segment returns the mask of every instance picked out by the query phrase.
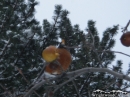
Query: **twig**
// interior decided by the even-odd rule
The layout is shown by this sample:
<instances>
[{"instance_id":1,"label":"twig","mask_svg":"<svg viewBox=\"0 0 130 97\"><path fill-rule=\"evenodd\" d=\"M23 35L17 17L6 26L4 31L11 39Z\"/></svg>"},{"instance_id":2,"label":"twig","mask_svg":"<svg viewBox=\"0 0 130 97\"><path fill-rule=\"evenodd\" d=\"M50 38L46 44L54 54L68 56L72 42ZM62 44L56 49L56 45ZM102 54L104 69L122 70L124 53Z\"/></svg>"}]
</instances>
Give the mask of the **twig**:
<instances>
[{"instance_id":1,"label":"twig","mask_svg":"<svg viewBox=\"0 0 130 97\"><path fill-rule=\"evenodd\" d=\"M73 79L72 82L78 95L80 97L82 97L79 92L75 83Z\"/></svg>"},{"instance_id":2,"label":"twig","mask_svg":"<svg viewBox=\"0 0 130 97\"><path fill-rule=\"evenodd\" d=\"M46 80L42 80L41 82L35 84L24 96L25 97L29 97L29 94L30 96L33 92L33 91L37 89L46 83ZM55 78L50 78L52 79L48 79L51 81L57 79Z\"/></svg>"},{"instance_id":3,"label":"twig","mask_svg":"<svg viewBox=\"0 0 130 97\"><path fill-rule=\"evenodd\" d=\"M120 74L114 71L110 70L106 68L98 68L88 67L90 68L85 68L77 70L72 72L69 72L65 75L68 77L72 77L76 75L79 75L80 73L80 75L85 73L88 72L106 72L113 75L114 76L119 78L122 79L129 81L130 81L130 77L123 74Z\"/></svg>"},{"instance_id":4,"label":"twig","mask_svg":"<svg viewBox=\"0 0 130 97\"><path fill-rule=\"evenodd\" d=\"M15 67L17 69L24 79L28 84L29 82L24 75L21 69L16 66L12 66ZM38 97L42 97L35 91L34 92Z\"/></svg>"},{"instance_id":5,"label":"twig","mask_svg":"<svg viewBox=\"0 0 130 97\"><path fill-rule=\"evenodd\" d=\"M50 30L51 34L53 32L56 25L58 21L57 21L60 15L58 14L56 18L54 20L54 24L51 31Z\"/></svg>"},{"instance_id":6,"label":"twig","mask_svg":"<svg viewBox=\"0 0 130 97\"><path fill-rule=\"evenodd\" d=\"M95 49L95 44L94 46L95 41L94 37L90 30L87 29L87 30L91 36L92 38L92 49L96 54L97 58L99 62L100 63L96 66L98 67L99 65L100 64L103 69L103 67L102 62L100 58L99 59L99 55Z\"/></svg>"},{"instance_id":7,"label":"twig","mask_svg":"<svg viewBox=\"0 0 130 97\"><path fill-rule=\"evenodd\" d=\"M8 45L9 45L11 40L9 38L8 42L4 48L1 55L0 54L1 59L4 55L7 49Z\"/></svg>"},{"instance_id":8,"label":"twig","mask_svg":"<svg viewBox=\"0 0 130 97\"><path fill-rule=\"evenodd\" d=\"M122 52L118 51L106 50L100 51L96 50L96 52L110 52L122 54L127 56L130 57L130 55L128 54L126 54ZM82 48L78 46L71 46L73 47L66 46L66 48ZM83 46L86 47L88 46Z\"/></svg>"},{"instance_id":9,"label":"twig","mask_svg":"<svg viewBox=\"0 0 130 97\"><path fill-rule=\"evenodd\" d=\"M128 85L126 86L120 90L125 90L130 87L130 85Z\"/></svg>"},{"instance_id":10,"label":"twig","mask_svg":"<svg viewBox=\"0 0 130 97\"><path fill-rule=\"evenodd\" d=\"M79 90L80 90L80 95L82 93L83 89L87 84L91 82L92 78L89 80L89 79L92 74L93 73L89 73L87 77L85 82L83 84ZM89 81L89 82L88 83L88 81Z\"/></svg>"},{"instance_id":11,"label":"twig","mask_svg":"<svg viewBox=\"0 0 130 97\"><path fill-rule=\"evenodd\" d=\"M115 51L106 50L102 51L97 51L100 52L110 52L122 54L127 56L130 57L130 55L117 51Z\"/></svg>"},{"instance_id":12,"label":"twig","mask_svg":"<svg viewBox=\"0 0 130 97\"><path fill-rule=\"evenodd\" d=\"M33 82L33 84L39 80L39 81L43 78L41 78L43 73L44 73L46 65L48 65L50 64L46 62L44 66L43 67L43 68L38 75L35 82ZM64 71L63 68L60 63L56 60L55 60L52 62L56 64L61 67L60 68L61 70L60 71L63 75Z\"/></svg>"},{"instance_id":13,"label":"twig","mask_svg":"<svg viewBox=\"0 0 130 97\"><path fill-rule=\"evenodd\" d=\"M29 83L29 82L24 75L21 69L16 66L15 67L19 72L27 83Z\"/></svg>"},{"instance_id":14,"label":"twig","mask_svg":"<svg viewBox=\"0 0 130 97\"><path fill-rule=\"evenodd\" d=\"M128 25L129 27L130 21L130 19L127 24L123 30L122 29L123 34L127 29Z\"/></svg>"},{"instance_id":15,"label":"twig","mask_svg":"<svg viewBox=\"0 0 130 97\"><path fill-rule=\"evenodd\" d=\"M112 84L116 83L116 78L113 78L113 79L110 83L103 87L105 88L102 89L108 89Z\"/></svg>"},{"instance_id":16,"label":"twig","mask_svg":"<svg viewBox=\"0 0 130 97\"><path fill-rule=\"evenodd\" d=\"M16 65L19 60L25 49L28 45L34 36L35 35L35 31L34 33L26 44L22 50L18 57L14 62L14 67Z\"/></svg>"},{"instance_id":17,"label":"twig","mask_svg":"<svg viewBox=\"0 0 130 97\"><path fill-rule=\"evenodd\" d=\"M0 86L3 90L4 88L5 93L9 93L7 94L12 95L10 91L8 91L6 87L4 87L1 83Z\"/></svg>"},{"instance_id":18,"label":"twig","mask_svg":"<svg viewBox=\"0 0 130 97\"><path fill-rule=\"evenodd\" d=\"M64 70L61 64L56 60L54 60L54 63L58 65L60 67L60 71L63 75L64 71Z\"/></svg>"},{"instance_id":19,"label":"twig","mask_svg":"<svg viewBox=\"0 0 130 97\"><path fill-rule=\"evenodd\" d=\"M38 97L42 97L35 91L34 92Z\"/></svg>"},{"instance_id":20,"label":"twig","mask_svg":"<svg viewBox=\"0 0 130 97\"><path fill-rule=\"evenodd\" d=\"M38 82L36 81L39 80L39 79L44 72L45 70L45 68L48 63L45 63L42 69L38 75L35 82L32 83Z\"/></svg>"},{"instance_id":21,"label":"twig","mask_svg":"<svg viewBox=\"0 0 130 97\"><path fill-rule=\"evenodd\" d=\"M54 91L54 93L64 85L73 80L75 77L71 77L70 79L66 81L59 85L58 86ZM76 75L76 77L77 77L77 76Z\"/></svg>"},{"instance_id":22,"label":"twig","mask_svg":"<svg viewBox=\"0 0 130 97\"><path fill-rule=\"evenodd\" d=\"M92 38L92 44L94 47L95 40L93 35L89 29L87 29L89 35L90 34Z\"/></svg>"},{"instance_id":23,"label":"twig","mask_svg":"<svg viewBox=\"0 0 130 97\"><path fill-rule=\"evenodd\" d=\"M55 28L58 21L58 19L60 15L56 15L58 16L54 19L54 25L53 25L51 30L50 28L50 31L46 37L49 37L50 33L53 33L54 29ZM46 42L48 39L49 38L45 38L41 41L45 41L43 42L43 46L44 46ZM43 50L43 47L42 48Z\"/></svg>"}]
</instances>

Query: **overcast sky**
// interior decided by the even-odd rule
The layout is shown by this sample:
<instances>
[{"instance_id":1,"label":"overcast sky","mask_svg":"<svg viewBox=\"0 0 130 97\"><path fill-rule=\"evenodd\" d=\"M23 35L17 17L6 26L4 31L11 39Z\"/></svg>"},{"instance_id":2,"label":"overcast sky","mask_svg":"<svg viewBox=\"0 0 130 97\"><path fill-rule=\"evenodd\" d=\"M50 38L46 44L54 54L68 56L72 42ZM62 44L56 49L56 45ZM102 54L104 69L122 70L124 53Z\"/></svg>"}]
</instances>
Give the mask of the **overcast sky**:
<instances>
[{"instance_id":1,"label":"overcast sky","mask_svg":"<svg viewBox=\"0 0 130 97\"><path fill-rule=\"evenodd\" d=\"M36 8L36 19L42 24L43 19L47 19L48 21L53 22L52 18L55 7L55 5L59 4L62 5L63 9L67 9L70 12L69 17L71 21L72 25L77 24L79 24L81 29L81 30L85 31L85 29L87 26L87 21L91 19L92 20L96 21L96 25L99 35L102 36L102 33L106 28L111 27L118 24L120 25L118 35L115 36L116 42L116 44L114 48L112 49L115 51L119 51L130 55L130 47L124 47L120 42L120 38L122 34L121 29L121 27L124 27L130 19L130 0L36 0L39 1L39 5ZM130 62L130 58L124 55L118 54L116 54L116 58L114 62L110 65L115 65L118 59L123 61L123 71L125 72L128 68L128 66ZM129 25L128 30L130 30L130 26Z\"/></svg>"}]
</instances>

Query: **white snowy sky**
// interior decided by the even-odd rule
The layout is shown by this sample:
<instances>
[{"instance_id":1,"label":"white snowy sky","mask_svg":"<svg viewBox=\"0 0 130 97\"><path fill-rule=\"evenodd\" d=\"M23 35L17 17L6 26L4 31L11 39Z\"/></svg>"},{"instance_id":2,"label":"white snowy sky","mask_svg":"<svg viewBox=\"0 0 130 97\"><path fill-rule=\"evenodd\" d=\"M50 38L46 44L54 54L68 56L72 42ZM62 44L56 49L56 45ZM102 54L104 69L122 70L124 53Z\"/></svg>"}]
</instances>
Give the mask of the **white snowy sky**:
<instances>
[{"instance_id":1,"label":"white snowy sky","mask_svg":"<svg viewBox=\"0 0 130 97\"><path fill-rule=\"evenodd\" d=\"M128 21L129 19L130 21L130 0L36 0L40 3L39 4L36 8L36 19L42 24L43 19L47 19L48 21L53 22L52 18L55 7L55 5L59 4L62 5L63 9L67 9L70 12L69 17L71 21L72 25L77 24L81 25L80 26L80 29L84 31L87 26L87 21L91 19L95 21L96 21L96 25L99 35L102 36L102 33L106 28L111 27L118 24L120 25L119 30L120 28L118 35L115 36L116 42L116 44L114 48L112 49L115 51L119 51L130 55L130 47L126 47L121 44L120 42L120 38L122 34L121 29L123 27L125 27ZM116 54L116 58L115 61L110 65L114 65L118 59L123 61L123 69L124 73L128 68L128 64L130 63L130 57L120 54ZM128 30L130 30L130 26L129 25Z\"/></svg>"}]
</instances>

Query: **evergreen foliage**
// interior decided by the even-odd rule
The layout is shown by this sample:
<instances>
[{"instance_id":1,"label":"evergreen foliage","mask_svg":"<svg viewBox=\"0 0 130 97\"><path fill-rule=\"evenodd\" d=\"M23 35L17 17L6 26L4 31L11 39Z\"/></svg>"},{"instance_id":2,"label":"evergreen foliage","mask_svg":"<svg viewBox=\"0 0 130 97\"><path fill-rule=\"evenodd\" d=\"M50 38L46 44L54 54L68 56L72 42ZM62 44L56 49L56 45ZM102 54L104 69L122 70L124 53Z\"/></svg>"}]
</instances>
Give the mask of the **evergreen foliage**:
<instances>
[{"instance_id":1,"label":"evergreen foliage","mask_svg":"<svg viewBox=\"0 0 130 97\"><path fill-rule=\"evenodd\" d=\"M118 26L114 26L106 29L103 33L103 37L100 39L96 26L96 22L92 20L89 20L86 28L86 32L83 32L80 28L78 24L73 26L69 18L68 17L69 13L67 10L63 10L61 5L56 5L54 10L53 23L51 23L47 20L43 20L43 24L41 28L38 21L34 17L35 7L38 3L34 0L29 0L26 2L23 0L0 0L0 34L1 32L0 39L0 96L3 97L14 97L12 96L18 97L18 95L23 95L30 89L30 85L38 75L44 64L44 62L41 56L41 51L50 45L58 45L59 43L58 39L61 38L66 40L66 44L70 49L72 56L73 61L68 71L72 71L83 68L87 67L108 68L112 65L111 64L115 58L115 53L110 52L115 45L115 41L114 37L117 33L118 29ZM86 73L76 78L72 81L66 84L56 91L54 94L49 92L48 96L51 94L55 97L79 97L76 88L78 91L82 97L90 97L91 92L97 89L105 90L109 91L110 90L120 89L123 84L123 80L117 78L107 73L101 73L96 72L92 73ZM53 88L54 83L47 83L42 86L33 93L30 97L35 97L44 95L48 91L53 91L54 87ZM117 65L112 67L112 70L122 74L122 62L118 60ZM63 82L68 80L67 78L63 78L57 84L56 80L55 82L57 86Z\"/></svg>"},{"instance_id":2,"label":"evergreen foliage","mask_svg":"<svg viewBox=\"0 0 130 97\"><path fill-rule=\"evenodd\" d=\"M34 17L34 13L35 11L34 6L38 4L35 0L28 0L28 3L24 2L24 0L1 0L0 3L1 6L0 11L0 34L1 32L0 39L0 86L0 93L1 97L7 95L11 94L16 93L16 95L24 91L28 88L30 82L36 77L38 72L39 72L39 68L40 64L43 64L39 50L40 46L40 42L39 39L42 39L41 34L42 36L41 26L40 28L39 23ZM4 94L5 91L9 91L9 93ZM12 95L8 96L11 97L11 96Z\"/></svg>"}]
</instances>

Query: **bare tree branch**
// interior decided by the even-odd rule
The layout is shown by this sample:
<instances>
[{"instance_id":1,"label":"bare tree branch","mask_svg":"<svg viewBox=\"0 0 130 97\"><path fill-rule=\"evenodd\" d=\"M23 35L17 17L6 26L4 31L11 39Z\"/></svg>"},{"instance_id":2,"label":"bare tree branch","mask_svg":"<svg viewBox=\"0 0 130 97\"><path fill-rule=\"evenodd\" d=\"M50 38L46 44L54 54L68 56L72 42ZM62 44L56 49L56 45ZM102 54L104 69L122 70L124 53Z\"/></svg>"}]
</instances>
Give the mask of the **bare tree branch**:
<instances>
[{"instance_id":1,"label":"bare tree branch","mask_svg":"<svg viewBox=\"0 0 130 97\"><path fill-rule=\"evenodd\" d=\"M8 48L8 44L9 46L11 42L11 39L9 39L7 44L6 45L3 49L2 53L0 55L1 59L3 57L5 53Z\"/></svg>"},{"instance_id":2,"label":"bare tree branch","mask_svg":"<svg viewBox=\"0 0 130 97\"><path fill-rule=\"evenodd\" d=\"M92 38L92 44L94 48L94 46L95 40L93 35L89 29L87 29L88 33L88 35L89 33Z\"/></svg>"},{"instance_id":3,"label":"bare tree branch","mask_svg":"<svg viewBox=\"0 0 130 97\"><path fill-rule=\"evenodd\" d=\"M58 88L54 91L56 91L61 87L74 79L79 76L85 73L90 72L106 72L113 75L114 76L119 78L122 79L129 81L130 81L130 77L126 75L117 73L117 72L110 70L106 68L98 68L88 67L90 68L85 68L70 72L66 73L67 74L63 77L66 77L70 79L66 81L59 85L58 84ZM34 92L32 91L34 91L39 88L47 82L46 80L42 80L42 81L34 85L24 96L25 97L30 97L28 96ZM59 76L54 78L50 78L47 80L51 81L56 80L58 77L59 79Z\"/></svg>"},{"instance_id":4,"label":"bare tree branch","mask_svg":"<svg viewBox=\"0 0 130 97\"><path fill-rule=\"evenodd\" d=\"M105 50L100 52L110 52L122 54L126 56L130 57L130 55L117 51L115 51Z\"/></svg>"},{"instance_id":5,"label":"bare tree branch","mask_svg":"<svg viewBox=\"0 0 130 97\"><path fill-rule=\"evenodd\" d=\"M83 90L83 88L89 84L90 84L90 82L94 79L90 77L92 74L93 73L89 73L87 77L85 82L83 84L80 89L79 88L80 94L81 94Z\"/></svg>"},{"instance_id":6,"label":"bare tree branch","mask_svg":"<svg viewBox=\"0 0 130 97\"><path fill-rule=\"evenodd\" d=\"M122 52L118 51L107 50L99 51L97 49L97 52L110 52L117 53L130 57L130 55ZM75 46L69 47L67 45L67 48L81 48L79 46ZM86 46L85 45L85 47L86 47Z\"/></svg>"},{"instance_id":7,"label":"bare tree branch","mask_svg":"<svg viewBox=\"0 0 130 97\"><path fill-rule=\"evenodd\" d=\"M98 54L96 49L95 48L95 44L94 46L95 40L95 38L91 31L88 29L87 28L88 34L90 34L92 38L92 45L91 43L92 47L93 53L94 51L96 55L99 62L100 63L96 66L98 67L99 65L103 68L102 62L99 56L99 54ZM86 45L87 47L87 44Z\"/></svg>"},{"instance_id":8,"label":"bare tree branch","mask_svg":"<svg viewBox=\"0 0 130 97\"><path fill-rule=\"evenodd\" d=\"M101 89L106 89L110 87L112 85L116 83L116 78L115 77L112 79L113 80Z\"/></svg>"},{"instance_id":9,"label":"bare tree branch","mask_svg":"<svg viewBox=\"0 0 130 97\"><path fill-rule=\"evenodd\" d=\"M120 74L114 71L110 70L106 68L98 68L88 67L90 68L85 68L77 70L72 72L68 72L67 75L67 77L71 77L76 75L79 74L83 74L87 72L106 72L115 76L116 77L121 78L119 79L124 79L128 81L130 81L130 77L123 74Z\"/></svg>"},{"instance_id":10,"label":"bare tree branch","mask_svg":"<svg viewBox=\"0 0 130 97\"><path fill-rule=\"evenodd\" d=\"M130 57L130 55L119 51L106 50L98 51L100 50L95 50L98 52L110 52L117 53ZM65 47L70 49L73 48L82 48L79 46L70 46L72 47L67 46ZM87 45L91 46L93 46L89 43L86 44L86 46L83 47L89 47Z\"/></svg>"},{"instance_id":11,"label":"bare tree branch","mask_svg":"<svg viewBox=\"0 0 130 97\"><path fill-rule=\"evenodd\" d=\"M74 86L77 93L79 97L82 97L79 92L77 87L73 79L72 81Z\"/></svg>"},{"instance_id":12,"label":"bare tree branch","mask_svg":"<svg viewBox=\"0 0 130 97\"><path fill-rule=\"evenodd\" d=\"M127 29L128 25L129 27L130 21L130 19L127 24L123 30L122 29L123 34Z\"/></svg>"},{"instance_id":13,"label":"bare tree branch","mask_svg":"<svg viewBox=\"0 0 130 97\"><path fill-rule=\"evenodd\" d=\"M3 92L3 96L5 94L12 95L10 91L5 87L1 84L0 83L0 87L6 92L4 94Z\"/></svg>"},{"instance_id":14,"label":"bare tree branch","mask_svg":"<svg viewBox=\"0 0 130 97\"><path fill-rule=\"evenodd\" d=\"M29 97L29 95L33 93L33 91L39 88L46 83L46 80L42 80L42 81L34 85L24 96L25 97ZM52 79L48 79L51 81L57 79L55 78L50 78Z\"/></svg>"}]
</instances>

